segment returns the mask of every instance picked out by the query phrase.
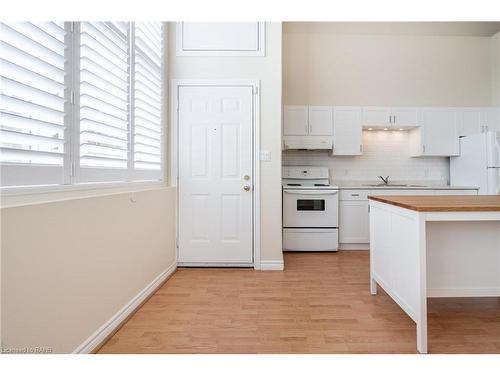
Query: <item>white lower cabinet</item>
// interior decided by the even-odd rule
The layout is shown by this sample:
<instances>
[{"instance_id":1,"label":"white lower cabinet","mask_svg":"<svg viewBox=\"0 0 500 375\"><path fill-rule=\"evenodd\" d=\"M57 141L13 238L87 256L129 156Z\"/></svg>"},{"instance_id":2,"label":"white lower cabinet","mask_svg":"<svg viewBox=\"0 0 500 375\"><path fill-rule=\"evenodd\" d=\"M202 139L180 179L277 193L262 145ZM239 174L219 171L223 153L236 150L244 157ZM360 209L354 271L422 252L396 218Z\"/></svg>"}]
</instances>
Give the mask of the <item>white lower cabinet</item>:
<instances>
[{"instance_id":1,"label":"white lower cabinet","mask_svg":"<svg viewBox=\"0 0 500 375\"><path fill-rule=\"evenodd\" d=\"M477 195L477 190L473 190L469 189L465 190L437 189L402 190L402 189L395 190L387 189L372 190L352 189L343 189L340 191L339 212L339 249L367 249L369 245L369 205L368 196L371 195Z\"/></svg>"},{"instance_id":2,"label":"white lower cabinet","mask_svg":"<svg viewBox=\"0 0 500 375\"><path fill-rule=\"evenodd\" d=\"M359 201L340 201L339 216L340 221L339 236L339 242L344 244L351 243L360 244L365 243L369 243L369 207L368 200L361 200Z\"/></svg>"}]
</instances>

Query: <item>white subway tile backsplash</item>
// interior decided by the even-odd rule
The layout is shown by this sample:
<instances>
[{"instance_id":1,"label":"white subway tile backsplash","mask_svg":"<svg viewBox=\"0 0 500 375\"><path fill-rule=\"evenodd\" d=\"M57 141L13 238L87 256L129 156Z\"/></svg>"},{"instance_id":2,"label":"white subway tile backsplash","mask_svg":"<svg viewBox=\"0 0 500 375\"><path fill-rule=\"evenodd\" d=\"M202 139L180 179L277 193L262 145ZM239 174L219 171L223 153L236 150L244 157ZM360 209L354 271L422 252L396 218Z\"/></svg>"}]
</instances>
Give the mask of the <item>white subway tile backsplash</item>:
<instances>
[{"instance_id":1,"label":"white subway tile backsplash","mask_svg":"<svg viewBox=\"0 0 500 375\"><path fill-rule=\"evenodd\" d=\"M409 134L405 131L363 131L363 145L364 153L360 156L333 156L326 151L283 151L283 165L314 165L329 166L333 180L367 181L376 180L379 175L389 175L393 181L431 181L443 183L447 183L449 176L449 158L443 157L427 157L413 158L409 156Z\"/></svg>"}]
</instances>

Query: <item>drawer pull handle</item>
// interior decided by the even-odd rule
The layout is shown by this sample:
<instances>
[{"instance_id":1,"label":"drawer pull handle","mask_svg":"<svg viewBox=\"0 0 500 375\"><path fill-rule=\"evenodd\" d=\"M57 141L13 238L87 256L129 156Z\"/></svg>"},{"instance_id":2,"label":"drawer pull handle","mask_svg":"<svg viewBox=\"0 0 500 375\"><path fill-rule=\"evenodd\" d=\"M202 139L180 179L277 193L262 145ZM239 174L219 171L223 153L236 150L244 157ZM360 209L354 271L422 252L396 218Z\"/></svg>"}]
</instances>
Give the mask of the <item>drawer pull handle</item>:
<instances>
[{"instance_id":1,"label":"drawer pull handle","mask_svg":"<svg viewBox=\"0 0 500 375\"><path fill-rule=\"evenodd\" d=\"M351 194L351 196L359 196L359 194Z\"/></svg>"}]
</instances>

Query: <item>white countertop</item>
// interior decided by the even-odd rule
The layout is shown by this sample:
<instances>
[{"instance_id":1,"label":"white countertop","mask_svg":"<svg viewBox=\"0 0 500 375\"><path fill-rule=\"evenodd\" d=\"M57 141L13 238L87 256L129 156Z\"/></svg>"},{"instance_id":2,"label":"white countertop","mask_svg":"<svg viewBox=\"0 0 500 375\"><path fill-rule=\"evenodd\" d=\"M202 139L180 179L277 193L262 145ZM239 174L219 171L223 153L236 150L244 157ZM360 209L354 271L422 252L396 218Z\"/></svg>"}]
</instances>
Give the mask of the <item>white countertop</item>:
<instances>
[{"instance_id":1,"label":"white countertop","mask_svg":"<svg viewBox=\"0 0 500 375\"><path fill-rule=\"evenodd\" d=\"M428 182L400 182L396 181L390 182L393 184L403 184L407 186L381 185L383 186L368 186L371 185L378 184L378 181L335 181L331 184L338 186L340 190L341 189L381 190L477 190L479 187L469 186L443 185L432 181Z\"/></svg>"}]
</instances>

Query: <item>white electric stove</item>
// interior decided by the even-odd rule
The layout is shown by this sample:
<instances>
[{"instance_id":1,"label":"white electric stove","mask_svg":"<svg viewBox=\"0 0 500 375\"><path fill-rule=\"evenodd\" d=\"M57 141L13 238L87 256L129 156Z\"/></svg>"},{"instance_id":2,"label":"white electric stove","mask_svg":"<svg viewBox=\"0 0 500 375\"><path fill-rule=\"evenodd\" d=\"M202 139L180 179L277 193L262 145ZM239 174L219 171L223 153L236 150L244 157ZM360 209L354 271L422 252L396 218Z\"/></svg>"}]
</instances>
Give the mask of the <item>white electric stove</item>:
<instances>
[{"instance_id":1,"label":"white electric stove","mask_svg":"<svg viewBox=\"0 0 500 375\"><path fill-rule=\"evenodd\" d=\"M285 166L282 171L283 193L283 246L285 251L338 251L338 199L339 191L337 186L330 185L329 176L329 169L325 167L297 166Z\"/></svg>"}]
</instances>

